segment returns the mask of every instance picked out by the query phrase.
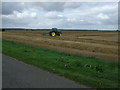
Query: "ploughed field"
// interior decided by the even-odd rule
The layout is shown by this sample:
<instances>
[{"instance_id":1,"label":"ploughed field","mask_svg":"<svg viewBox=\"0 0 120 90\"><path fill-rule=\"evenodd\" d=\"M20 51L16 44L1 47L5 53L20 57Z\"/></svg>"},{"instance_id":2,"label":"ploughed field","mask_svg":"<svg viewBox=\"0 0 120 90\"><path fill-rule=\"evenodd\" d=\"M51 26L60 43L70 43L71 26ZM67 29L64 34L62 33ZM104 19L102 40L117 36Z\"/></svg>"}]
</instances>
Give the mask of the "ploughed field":
<instances>
[{"instance_id":1,"label":"ploughed field","mask_svg":"<svg viewBox=\"0 0 120 90\"><path fill-rule=\"evenodd\" d=\"M21 43L28 44L35 46L41 47L42 48L46 48L54 50L61 51L67 53L74 54L78 54L87 56L91 56L104 59L107 60L118 60L118 42L119 44L118 39L118 32L116 31L62 31L62 36L58 36L54 37L49 36L49 31L24 31L19 31L12 30L8 31L2 32L2 39L7 40L13 41Z\"/></svg>"}]
</instances>

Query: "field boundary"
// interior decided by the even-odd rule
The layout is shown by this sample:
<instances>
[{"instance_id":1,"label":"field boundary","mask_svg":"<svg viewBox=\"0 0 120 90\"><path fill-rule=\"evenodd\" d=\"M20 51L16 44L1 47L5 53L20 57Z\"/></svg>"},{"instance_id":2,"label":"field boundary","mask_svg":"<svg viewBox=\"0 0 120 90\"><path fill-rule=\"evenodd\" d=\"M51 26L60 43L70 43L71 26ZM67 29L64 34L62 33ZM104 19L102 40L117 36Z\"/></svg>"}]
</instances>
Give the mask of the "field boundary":
<instances>
[{"instance_id":1,"label":"field boundary","mask_svg":"<svg viewBox=\"0 0 120 90\"><path fill-rule=\"evenodd\" d=\"M44 49L36 47L29 45L22 44L11 41L9 41L3 40L3 52L4 54L15 58L25 63L33 65L39 68L41 68L50 72L52 72L58 74L58 75L66 77L77 82L81 84L81 83L88 86L96 88L116 88L118 87L117 83L118 81L117 76L118 74L117 69L117 62L111 62L105 61L101 59L98 59L94 57L89 57L78 55L74 55L61 52L53 51L55 50ZM100 69L97 69L98 68Z\"/></svg>"}]
</instances>

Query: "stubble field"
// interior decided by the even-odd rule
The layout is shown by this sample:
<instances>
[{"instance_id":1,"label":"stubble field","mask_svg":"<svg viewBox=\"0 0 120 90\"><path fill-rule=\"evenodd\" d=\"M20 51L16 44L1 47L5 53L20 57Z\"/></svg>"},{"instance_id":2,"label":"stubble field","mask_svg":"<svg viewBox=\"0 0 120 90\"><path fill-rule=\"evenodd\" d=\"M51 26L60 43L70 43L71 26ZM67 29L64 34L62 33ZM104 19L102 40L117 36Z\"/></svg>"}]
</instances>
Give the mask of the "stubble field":
<instances>
[{"instance_id":1,"label":"stubble field","mask_svg":"<svg viewBox=\"0 0 120 90\"><path fill-rule=\"evenodd\" d=\"M48 31L19 31L12 30L8 31L2 32L2 39L7 40L13 41L21 43L28 44L35 46L41 47L42 48L46 48L50 49L67 53L74 54L79 54L87 56L91 56L104 59L107 60L113 61L117 61L118 59L118 42L119 44L118 39L118 32L116 31L62 31L62 36L50 37L48 33L50 32Z\"/></svg>"}]
</instances>

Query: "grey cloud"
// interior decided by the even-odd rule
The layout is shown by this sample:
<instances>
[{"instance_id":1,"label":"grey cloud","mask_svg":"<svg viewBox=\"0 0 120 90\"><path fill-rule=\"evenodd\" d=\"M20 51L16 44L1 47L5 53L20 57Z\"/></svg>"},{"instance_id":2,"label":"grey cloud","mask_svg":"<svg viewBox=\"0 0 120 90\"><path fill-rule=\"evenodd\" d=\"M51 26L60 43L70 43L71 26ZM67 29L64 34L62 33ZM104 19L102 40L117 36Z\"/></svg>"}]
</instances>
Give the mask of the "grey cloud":
<instances>
[{"instance_id":1,"label":"grey cloud","mask_svg":"<svg viewBox=\"0 0 120 90\"><path fill-rule=\"evenodd\" d=\"M80 7L80 5L83 3L71 2L43 2L45 3L40 2L37 2L33 3L28 3L29 5L33 7L38 9L42 9L46 11L60 11L60 12L66 9L74 9Z\"/></svg>"},{"instance_id":2,"label":"grey cloud","mask_svg":"<svg viewBox=\"0 0 120 90\"><path fill-rule=\"evenodd\" d=\"M68 2L64 4L64 10L65 8L68 9L73 9L78 8L84 3L74 2Z\"/></svg>"},{"instance_id":3,"label":"grey cloud","mask_svg":"<svg viewBox=\"0 0 120 90\"><path fill-rule=\"evenodd\" d=\"M8 2L10 3L6 2L3 2L2 5L2 14L8 15L6 14L11 14L14 12L12 11L17 11L21 12L26 9L31 9L29 8L36 9L46 11L57 11L61 12L66 9L72 9L73 8L74 9L80 7L81 3L78 3L74 2L76 3L68 2L43 2L45 3L39 2L26 2L22 4L23 3L17 2Z\"/></svg>"},{"instance_id":4,"label":"grey cloud","mask_svg":"<svg viewBox=\"0 0 120 90\"><path fill-rule=\"evenodd\" d=\"M6 15L11 14L14 12L12 11L17 11L21 12L23 9L22 5L18 2L8 2L10 3L6 2L2 2L2 14Z\"/></svg>"},{"instance_id":5,"label":"grey cloud","mask_svg":"<svg viewBox=\"0 0 120 90\"><path fill-rule=\"evenodd\" d=\"M34 22L34 18L28 18L30 19L26 18L18 18L14 16L10 15L12 16L4 17L3 15L2 20L2 27L28 27L28 26L30 23L31 21L31 24L33 20Z\"/></svg>"},{"instance_id":6,"label":"grey cloud","mask_svg":"<svg viewBox=\"0 0 120 90\"><path fill-rule=\"evenodd\" d=\"M64 9L64 7L63 7L65 3L63 2L59 3L61 2L57 2L51 3L52 2L48 3L47 2L45 3L41 3L40 6L43 10L48 11L63 11Z\"/></svg>"},{"instance_id":7,"label":"grey cloud","mask_svg":"<svg viewBox=\"0 0 120 90\"><path fill-rule=\"evenodd\" d=\"M89 28L93 29L96 28L100 29L105 28L112 28L117 26L117 12L116 8L112 8L113 6L111 2L111 4L105 3L78 3L66 2L68 3L62 2L53 2L55 3L49 2L43 2L45 3L40 2L32 3L28 2L22 3L15 3L11 2L13 3L4 3L3 6L3 16L7 16L2 18L4 28L9 26L14 27L18 27L37 28L50 28L54 27L61 28ZM96 17L101 13L111 18L105 19L103 19ZM36 17L35 18L31 17L28 16L32 14L32 13L36 13ZM108 9L102 7L107 6ZM15 11L17 11L16 13L12 13ZM110 6L110 10L109 8ZM33 9L35 10L32 10Z\"/></svg>"},{"instance_id":8,"label":"grey cloud","mask_svg":"<svg viewBox=\"0 0 120 90\"><path fill-rule=\"evenodd\" d=\"M2 14L2 3L0 1L0 15L3 15ZM2 16L0 16L0 17L1 17Z\"/></svg>"}]
</instances>

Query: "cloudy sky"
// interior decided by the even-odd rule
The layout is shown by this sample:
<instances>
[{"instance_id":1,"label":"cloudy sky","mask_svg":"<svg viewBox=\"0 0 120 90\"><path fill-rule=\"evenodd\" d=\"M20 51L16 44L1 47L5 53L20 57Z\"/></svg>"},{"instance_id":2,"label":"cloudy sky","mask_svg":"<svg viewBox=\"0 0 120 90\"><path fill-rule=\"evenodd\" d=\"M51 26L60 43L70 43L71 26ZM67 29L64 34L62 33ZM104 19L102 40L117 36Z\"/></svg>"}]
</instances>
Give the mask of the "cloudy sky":
<instances>
[{"instance_id":1,"label":"cloudy sky","mask_svg":"<svg viewBox=\"0 0 120 90\"><path fill-rule=\"evenodd\" d=\"M116 2L88 2L65 2L24 2L2 2L2 26L3 28L7 27L18 28L50 28L54 27L58 28L81 29L117 29L118 27L118 3Z\"/></svg>"}]
</instances>

